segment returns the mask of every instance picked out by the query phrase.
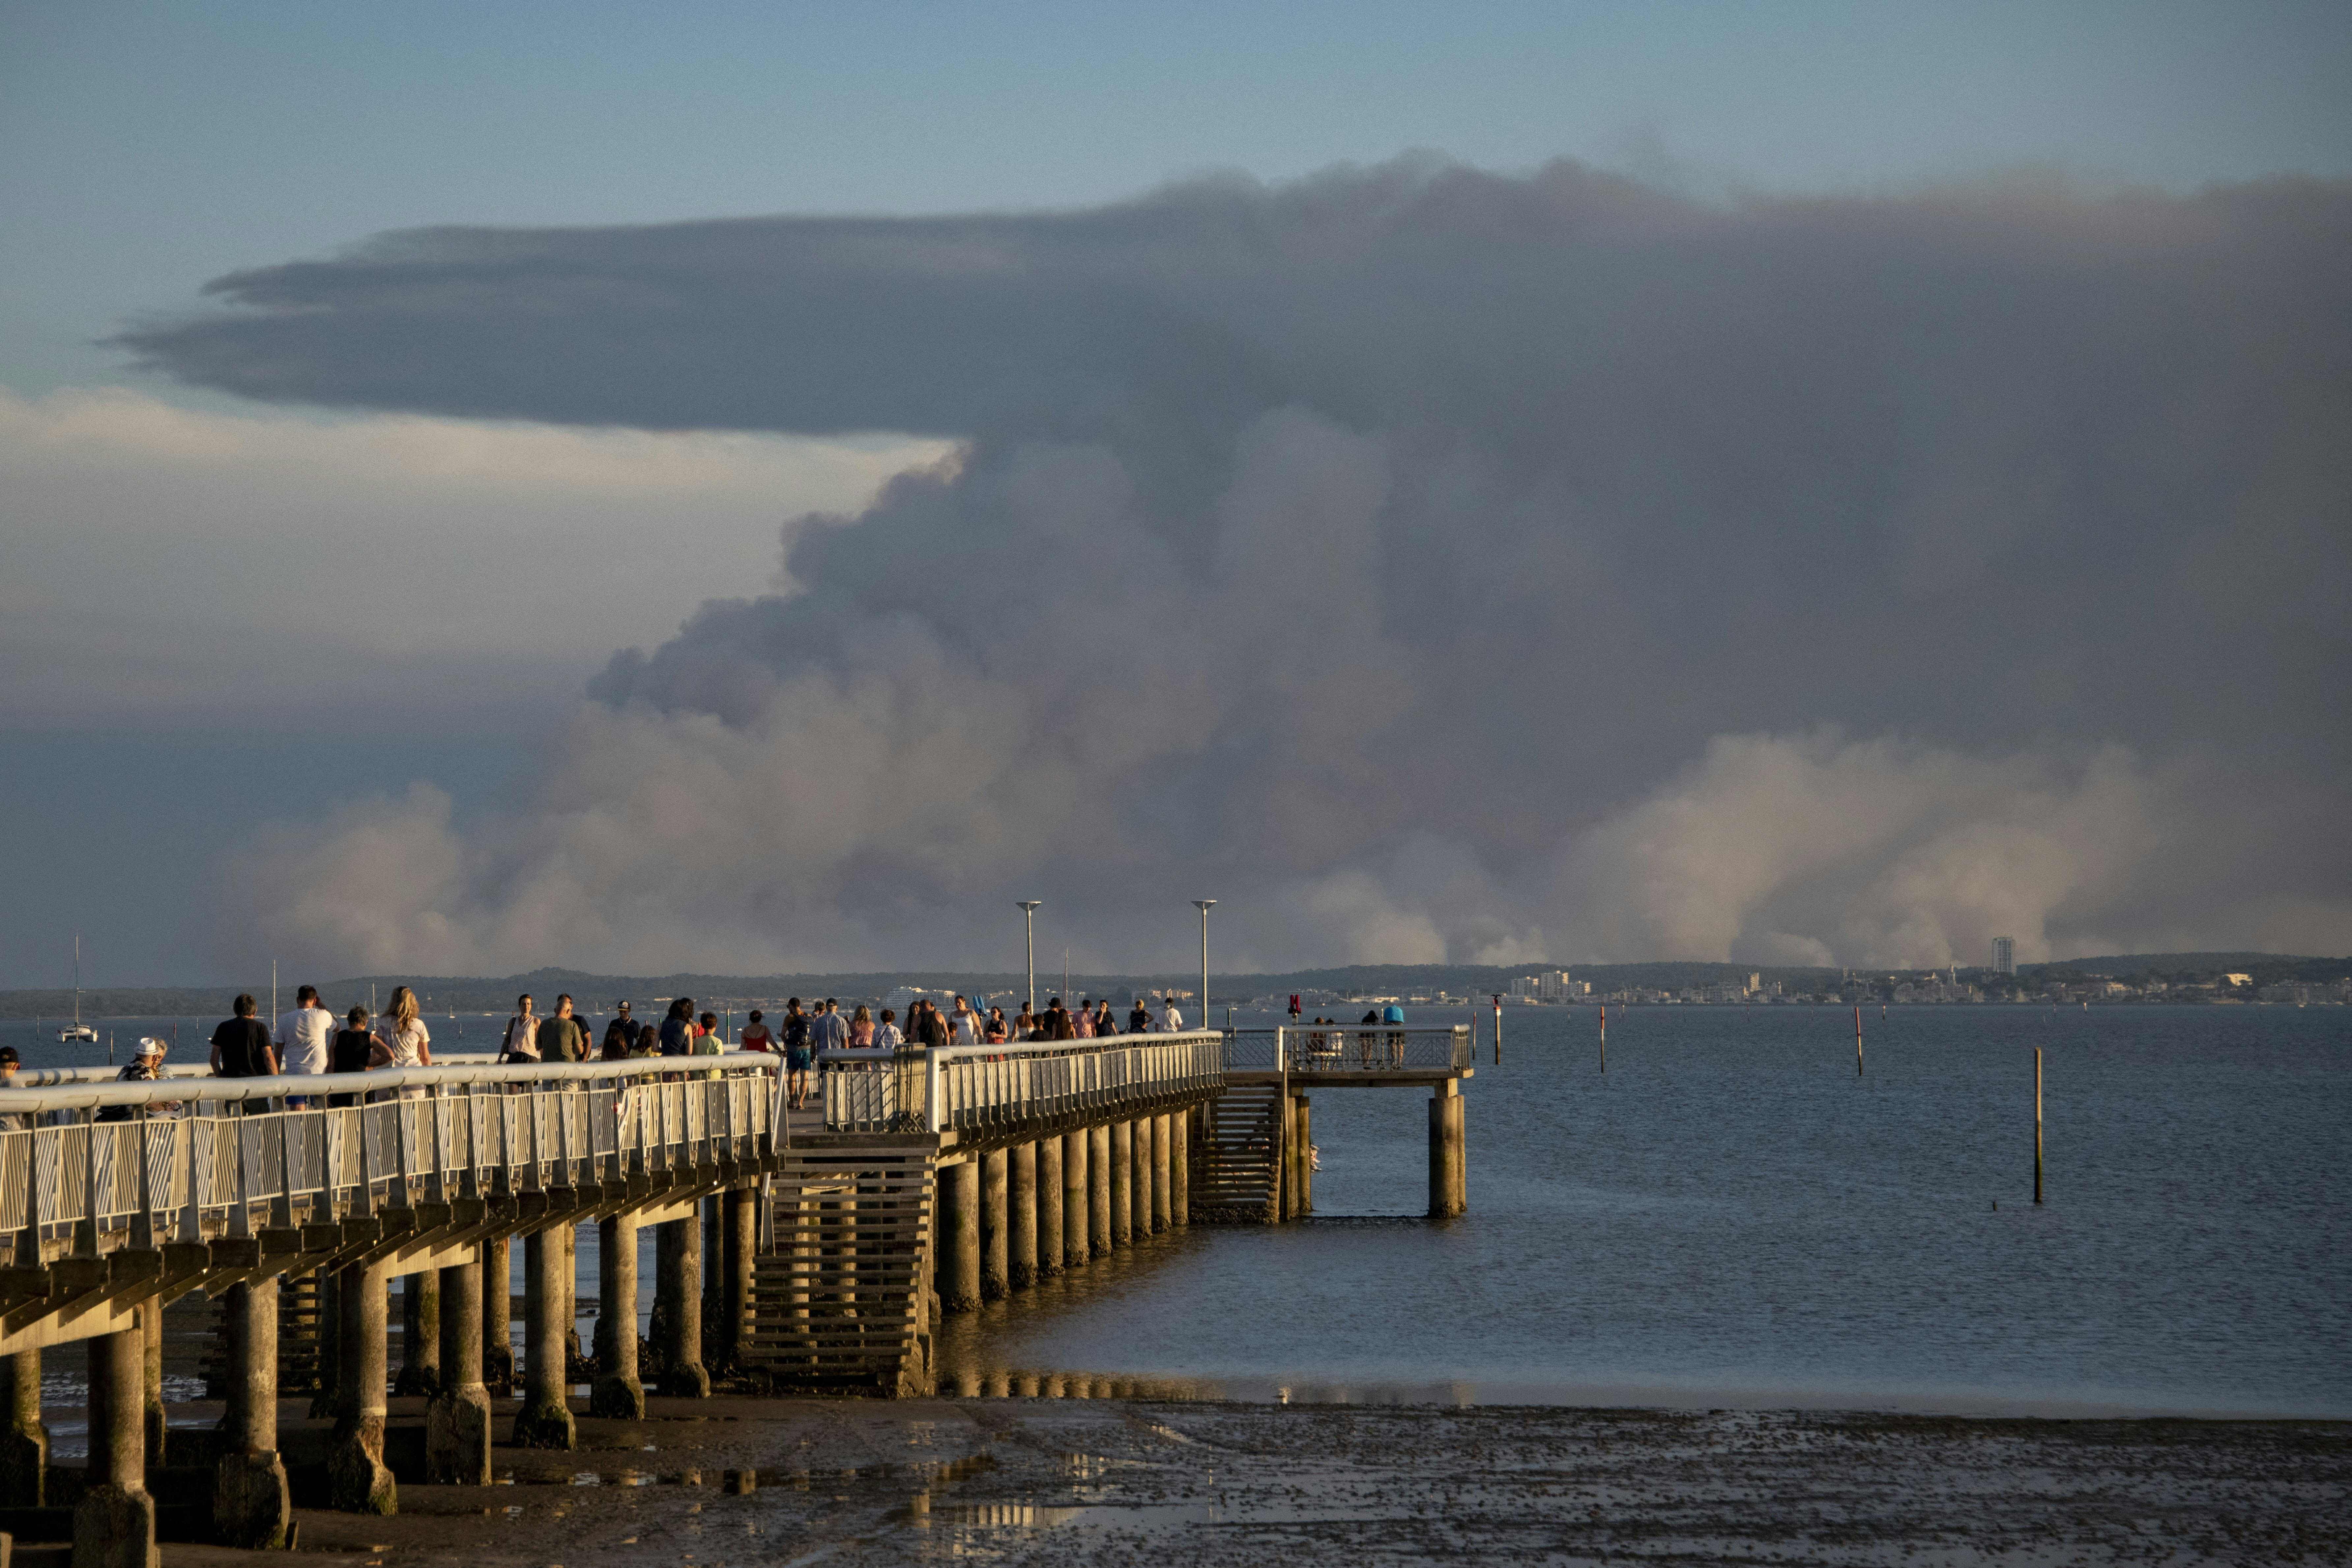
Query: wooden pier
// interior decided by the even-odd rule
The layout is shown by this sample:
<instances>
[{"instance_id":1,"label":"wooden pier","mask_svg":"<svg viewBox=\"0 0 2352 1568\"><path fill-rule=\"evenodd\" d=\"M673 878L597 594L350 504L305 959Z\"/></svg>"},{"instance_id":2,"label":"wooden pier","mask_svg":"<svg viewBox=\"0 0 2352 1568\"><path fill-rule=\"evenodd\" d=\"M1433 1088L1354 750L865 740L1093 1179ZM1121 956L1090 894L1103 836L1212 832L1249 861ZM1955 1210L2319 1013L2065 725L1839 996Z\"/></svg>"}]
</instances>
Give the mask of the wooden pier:
<instances>
[{"instance_id":1,"label":"wooden pier","mask_svg":"<svg viewBox=\"0 0 2352 1568\"><path fill-rule=\"evenodd\" d=\"M91 1454L70 1519L79 1560L153 1568L157 1533L242 1545L279 1543L290 1521L290 1482L277 1428L278 1395L312 1386L335 1424L320 1479L328 1505L362 1512L397 1508L386 1412L389 1281L404 1279L403 1392L429 1393L419 1473L435 1480L488 1483L494 1385L507 1383L506 1258L518 1239L526 1255L525 1345L511 1442L572 1447L576 1228L599 1226L598 1339L590 1415L641 1416L646 1391L707 1396L714 1384L905 1395L933 1391L935 1323L1161 1232L1196 1223L1277 1223L1312 1211L1308 1090L1402 1086L1430 1090L1430 1214L1445 1217L1465 1207L1462 1080L1470 1076L1468 1030L1321 1026L1232 1034L1212 1030L929 1050L828 1053L816 1109L786 1112L775 1058L764 1054L511 1067L471 1063L367 1074L367 1104L325 1105L318 1078L58 1081L0 1095L0 1367L14 1391L0 1435L0 1530L42 1540L48 1468L37 1392L44 1347L91 1341ZM225 1344L206 1368L228 1411L209 1448L211 1508L157 1510L164 1423L153 1355L166 1303L198 1291L219 1301ZM650 1367L638 1354L636 1235L658 1226Z\"/></svg>"}]
</instances>

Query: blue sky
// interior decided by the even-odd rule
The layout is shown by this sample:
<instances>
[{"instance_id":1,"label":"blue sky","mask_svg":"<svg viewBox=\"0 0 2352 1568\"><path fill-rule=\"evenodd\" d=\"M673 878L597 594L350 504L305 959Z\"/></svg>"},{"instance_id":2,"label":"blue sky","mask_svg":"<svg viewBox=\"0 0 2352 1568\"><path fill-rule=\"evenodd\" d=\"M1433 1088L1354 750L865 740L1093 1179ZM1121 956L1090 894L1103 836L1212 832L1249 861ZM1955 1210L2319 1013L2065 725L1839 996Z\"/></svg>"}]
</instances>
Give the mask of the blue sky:
<instances>
[{"instance_id":1,"label":"blue sky","mask_svg":"<svg viewBox=\"0 0 2352 1568\"><path fill-rule=\"evenodd\" d=\"M1670 4L1013 5L132 4L0 4L0 803L16 830L18 895L0 915L0 986L59 983L73 924L91 932L92 973L112 983L221 976L204 905L218 856L268 822L322 815L354 792L432 777L464 820L505 798L612 648L667 638L702 600L774 588L779 529L803 510L856 510L890 471L940 456L936 442L665 437L264 407L130 370L110 333L205 308L202 286L226 272L333 254L382 231L442 224L596 226L765 214L922 214L1075 208L1226 168L1274 181L1425 148L1504 174L1572 156L1686 195L1887 193L2028 169L2175 192L2275 174L2352 176L2352 6L2324 4ZM567 605L536 623L506 605Z\"/></svg>"}]
</instances>

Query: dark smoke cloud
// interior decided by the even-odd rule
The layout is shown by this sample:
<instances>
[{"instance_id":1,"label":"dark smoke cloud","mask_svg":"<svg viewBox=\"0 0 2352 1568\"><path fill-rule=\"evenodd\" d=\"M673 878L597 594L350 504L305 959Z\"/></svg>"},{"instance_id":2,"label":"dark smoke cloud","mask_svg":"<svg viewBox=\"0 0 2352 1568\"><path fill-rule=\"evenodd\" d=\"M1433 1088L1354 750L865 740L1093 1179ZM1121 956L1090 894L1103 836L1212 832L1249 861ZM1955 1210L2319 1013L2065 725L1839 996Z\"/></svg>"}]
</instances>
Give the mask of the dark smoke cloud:
<instances>
[{"instance_id":1,"label":"dark smoke cloud","mask_svg":"<svg viewBox=\"0 0 2352 1568\"><path fill-rule=\"evenodd\" d=\"M2000 183L1899 196L1697 205L1564 163L1517 180L1419 159L1276 187L1212 180L1088 213L910 220L775 219L614 230L428 230L213 284L231 309L130 338L147 361L189 381L275 400L625 425L947 434L969 443L958 465L897 482L866 514L789 530L791 596L709 603L670 644L614 658L528 812L476 836L453 835L427 791L276 836L264 875L313 890L292 934L367 963L851 964L997 956L1003 898L1045 896L1092 964L1142 964L1181 952L1174 900L1216 891L1228 949L1250 959L1734 957L1974 962L1998 931L2031 952L2158 945L2352 947L2341 704L2352 462L2352 187L2289 180L2177 197ZM413 897L354 898L382 853L419 868Z\"/></svg>"}]
</instances>

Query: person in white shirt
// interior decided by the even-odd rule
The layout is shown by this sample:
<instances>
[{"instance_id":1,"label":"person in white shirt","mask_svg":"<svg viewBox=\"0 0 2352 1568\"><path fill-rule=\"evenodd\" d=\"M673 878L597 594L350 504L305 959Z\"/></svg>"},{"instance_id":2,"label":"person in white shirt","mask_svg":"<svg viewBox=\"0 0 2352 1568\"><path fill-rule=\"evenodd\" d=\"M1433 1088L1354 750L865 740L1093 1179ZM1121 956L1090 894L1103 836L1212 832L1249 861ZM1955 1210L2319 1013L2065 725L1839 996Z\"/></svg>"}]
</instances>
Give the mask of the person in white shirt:
<instances>
[{"instance_id":1,"label":"person in white shirt","mask_svg":"<svg viewBox=\"0 0 2352 1568\"><path fill-rule=\"evenodd\" d=\"M1183 1026L1181 1017L1171 994L1163 997L1164 1009L1160 1026L1163 1030L1172 1032L1181 1030Z\"/></svg>"},{"instance_id":2,"label":"person in white shirt","mask_svg":"<svg viewBox=\"0 0 2352 1568\"><path fill-rule=\"evenodd\" d=\"M282 1074L321 1074L328 1070L330 1045L339 1024L336 1016L320 1005L319 994L314 986L304 984L298 989L297 1008L280 1015L274 1035Z\"/></svg>"},{"instance_id":3,"label":"person in white shirt","mask_svg":"<svg viewBox=\"0 0 2352 1568\"><path fill-rule=\"evenodd\" d=\"M876 1048L895 1048L904 1045L904 1035L895 1019L895 1011L886 1007L881 1014L881 1021L876 1027L872 1043Z\"/></svg>"},{"instance_id":4,"label":"person in white shirt","mask_svg":"<svg viewBox=\"0 0 2352 1568\"><path fill-rule=\"evenodd\" d=\"M951 1017L951 1041L955 1046L968 1046L979 1044L982 1038L980 1019L962 995L959 994L954 997L954 1006Z\"/></svg>"},{"instance_id":5,"label":"person in white shirt","mask_svg":"<svg viewBox=\"0 0 2352 1568\"><path fill-rule=\"evenodd\" d=\"M281 1075L322 1074L330 1070L331 1044L341 1020L321 1005L315 987L305 984L297 990L297 1009L279 1015L275 1030L275 1041ZM306 1108L311 1103L307 1097L289 1100L289 1108Z\"/></svg>"}]
</instances>

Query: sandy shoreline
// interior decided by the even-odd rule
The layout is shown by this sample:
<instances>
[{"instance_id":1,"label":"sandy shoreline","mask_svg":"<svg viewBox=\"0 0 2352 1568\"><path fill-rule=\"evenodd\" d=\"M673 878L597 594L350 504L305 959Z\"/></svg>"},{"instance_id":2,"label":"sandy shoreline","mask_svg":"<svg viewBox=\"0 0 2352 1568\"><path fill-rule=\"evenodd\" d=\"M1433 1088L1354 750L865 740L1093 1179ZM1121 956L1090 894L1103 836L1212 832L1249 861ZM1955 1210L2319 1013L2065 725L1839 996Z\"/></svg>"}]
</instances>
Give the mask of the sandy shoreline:
<instances>
[{"instance_id":1,"label":"sandy shoreline","mask_svg":"<svg viewBox=\"0 0 2352 1568\"><path fill-rule=\"evenodd\" d=\"M577 1452L497 1451L508 1484L482 1489L404 1485L400 1516L380 1520L303 1510L301 1547L381 1568L829 1563L856 1567L953 1559L1013 1564L1722 1562L2021 1563L2352 1562L2352 1424L2301 1421L2007 1420L1846 1412L1200 1404L1135 1398L948 1398L902 1402L729 1398L705 1402L655 1400L646 1422L581 1421ZM165 1562L193 1568L248 1554L173 1545ZM722 1485L726 1471L755 1470L758 1489L734 1496Z\"/></svg>"}]
</instances>

